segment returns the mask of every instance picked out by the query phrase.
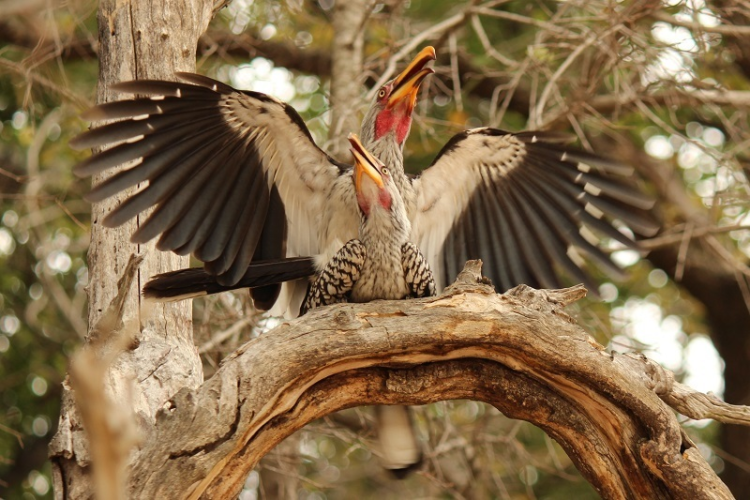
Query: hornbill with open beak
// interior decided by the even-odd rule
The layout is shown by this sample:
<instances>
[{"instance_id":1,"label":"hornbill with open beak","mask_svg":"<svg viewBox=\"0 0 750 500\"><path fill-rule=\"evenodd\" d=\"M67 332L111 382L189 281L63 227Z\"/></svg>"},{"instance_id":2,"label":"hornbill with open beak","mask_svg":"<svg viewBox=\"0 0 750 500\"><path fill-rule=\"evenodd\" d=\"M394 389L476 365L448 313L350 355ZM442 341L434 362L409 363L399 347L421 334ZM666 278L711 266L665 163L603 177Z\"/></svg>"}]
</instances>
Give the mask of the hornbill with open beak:
<instances>
[{"instance_id":1,"label":"hornbill with open beak","mask_svg":"<svg viewBox=\"0 0 750 500\"><path fill-rule=\"evenodd\" d=\"M384 164L365 149L355 134L350 134L349 139L355 161L353 175L359 224L358 237L347 242L341 247L317 274L311 283L300 313L304 313L313 308L340 302L367 302L378 299L396 300L411 297L415 298L435 295L436 291L434 279L428 264L417 246L409 240L411 226L404 203L390 171Z\"/></svg>"},{"instance_id":2,"label":"hornbill with open beak","mask_svg":"<svg viewBox=\"0 0 750 500\"><path fill-rule=\"evenodd\" d=\"M104 225L117 226L149 207L156 209L133 235L132 241L142 243L158 236L157 248L192 255L205 263L205 273L190 271L184 276L197 279L196 293L205 291L205 282L213 280L212 292L239 287L251 261L321 254L322 263L357 234L358 222L348 209L355 200L351 184L331 189L349 169L319 149L295 109L263 93L236 90L207 77L181 73L177 76L189 83L138 80L114 85L115 90L151 96L99 105L83 115L90 120L125 119L83 133L71 143L78 148L120 144L93 156L74 168L78 176L94 175L132 160L141 161L97 185L87 197L95 202L148 180L148 186L132 196L104 219ZM629 185L630 167L565 145L558 134L543 132L511 133L485 127L455 134L421 176L409 177L404 173L402 151L420 83L433 71L424 67L436 54L430 46L422 51L397 78L382 87L361 126L362 143L389 167L403 198L412 227L411 240L417 243L431 265L439 288L454 278L468 258L482 258L486 273L501 292L522 282L535 287L560 287L558 267L591 288L592 282L582 268L581 251L611 274L620 275L620 270L596 244L594 232L636 248L632 239L613 227L611 220L618 220L642 235L651 235L658 229L646 212L654 201ZM273 293L261 305L267 307L276 299Z\"/></svg>"},{"instance_id":3,"label":"hornbill with open beak","mask_svg":"<svg viewBox=\"0 0 750 500\"><path fill-rule=\"evenodd\" d=\"M335 269L330 266L343 262L344 251L352 249L359 232L358 197L351 168L334 160L316 146L300 115L288 105L264 94L238 91L206 77L183 73L176 75L187 82L137 81L118 84L113 89L151 97L99 105L83 115L90 120L125 119L82 134L71 144L80 148L120 143L75 167L77 175L94 175L133 159L140 162L110 177L94 188L87 198L95 202L147 180L149 184L103 219L106 226L118 226L151 205L157 208L133 236L133 242L144 242L161 234L157 248L193 255L205 263L205 269L183 271L178 281L203 286L202 291L218 291L251 282L256 306L268 309L277 298L279 282L312 275L318 268L311 255L319 255L318 262L329 264L313 284L305 304L308 308L327 301L321 285ZM379 125L369 145L376 153L390 142L396 142L399 153L411 125L411 117L420 83L433 71L424 65L435 58L435 50L428 46L397 77L382 88L369 114ZM395 471L408 469L419 461L421 453L406 409L400 407L377 410L378 433L385 467ZM364 260L364 277L349 295L364 300L366 290L372 297L396 298L380 290L377 281L368 292L374 258L378 256L377 245L371 259ZM412 280L430 273L415 244L403 249L409 260ZM292 282L292 300L280 301L295 313L309 282ZM401 233L408 238L408 223L400 196L391 196L407 224ZM413 294L434 293L434 280L432 286L418 285Z\"/></svg>"},{"instance_id":4,"label":"hornbill with open beak","mask_svg":"<svg viewBox=\"0 0 750 500\"><path fill-rule=\"evenodd\" d=\"M259 92L239 91L217 81L196 74L178 73L177 77L187 83L144 80L115 84L112 90L150 96L98 105L82 115L91 121L123 119L78 135L70 144L79 149L119 143L77 165L74 171L79 176L95 175L134 159L139 162L96 185L86 198L96 202L148 180L148 185L110 213L102 223L114 228L150 207L157 207L133 235L132 241L140 244L160 235L157 248L195 256L216 280L214 287L234 287L243 278L250 262L297 256L321 255L324 262L347 241L357 236L358 220L348 207L353 206L355 195L351 183L340 184L341 190L330 192L337 178L347 175L350 167L337 161L318 148L299 114L289 105ZM395 144L399 154L408 131L419 85L433 70L424 66L436 57L433 47L427 47L393 80L382 87L368 114L376 124L377 133L366 132L371 141L364 144L377 156ZM275 302L279 289L266 288L260 294L256 288L254 298L258 307L266 310ZM299 302L306 288L306 283L296 289Z\"/></svg>"},{"instance_id":5,"label":"hornbill with open beak","mask_svg":"<svg viewBox=\"0 0 750 500\"><path fill-rule=\"evenodd\" d=\"M227 85L199 75L181 73L176 76L187 82L137 81L118 84L113 89L150 97L102 104L83 115L90 120L124 120L87 131L72 142L79 149L119 143L79 164L74 172L82 176L94 175L132 160L138 162L94 187L88 198L96 202L148 180L148 185L106 216L104 224L116 227L151 206L156 208L132 237L140 244L160 235L157 248L193 255L205 263L204 269L177 271L169 276L180 282L179 295L217 292L235 288L274 284L281 280L310 275L317 269L310 255L321 255L320 263L330 263L336 251L358 234L359 218L350 208L358 201L353 184L339 181L352 172L318 148L300 117L292 107L262 93L235 90ZM381 88L360 129L364 145L391 167L391 176L402 197L412 229L409 237L428 258L439 287L453 279L468 258L483 258L485 271L501 292L519 283L549 287L560 285L555 264L567 271L573 278L591 285L575 249L582 250L606 270L620 271L592 241L591 229L631 247L634 241L614 228L610 221L616 218L645 236L657 230L646 213L653 202L625 182L631 170L621 164L565 146L558 135L544 132L510 133L488 128L468 130L453 137L421 176L413 178L404 174L402 151L420 82L433 70L423 67L435 54L428 47L394 80ZM273 289L255 304L267 307L277 298ZM168 297L161 289L151 288L151 296ZM286 256L297 258L291 262L277 260Z\"/></svg>"}]
</instances>

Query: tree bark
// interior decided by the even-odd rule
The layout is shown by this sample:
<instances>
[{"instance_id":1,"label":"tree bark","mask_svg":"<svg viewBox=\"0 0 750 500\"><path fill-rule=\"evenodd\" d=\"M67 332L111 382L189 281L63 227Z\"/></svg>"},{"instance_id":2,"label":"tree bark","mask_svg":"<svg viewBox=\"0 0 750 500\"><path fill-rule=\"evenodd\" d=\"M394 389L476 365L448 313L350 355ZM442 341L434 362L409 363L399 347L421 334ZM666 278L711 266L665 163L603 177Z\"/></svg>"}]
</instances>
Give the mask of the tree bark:
<instances>
[{"instance_id":1,"label":"tree bark","mask_svg":"<svg viewBox=\"0 0 750 500\"><path fill-rule=\"evenodd\" d=\"M352 0L335 2L332 24L334 32L331 67L331 110L330 143L329 152L342 161L349 160L347 135L352 132L359 133L361 117L359 113L360 103L364 83L361 79L363 67L364 27L371 4L368 0Z\"/></svg>"},{"instance_id":2,"label":"tree bark","mask_svg":"<svg viewBox=\"0 0 750 500\"><path fill-rule=\"evenodd\" d=\"M116 229L103 228L100 220L132 193L127 191L93 206L91 246L89 252L89 342L95 342L104 351L111 349L110 340L124 337L126 329L133 336L133 346L115 360L102 376L106 378L103 385L111 413L133 414L143 435L154 422L157 411L180 389L195 389L203 382L202 365L193 341L191 304L187 302L154 306L146 315L141 307L140 288L148 276L188 266L188 258L154 250L154 244L134 245L128 241L141 219L136 219ZM174 71L195 71L197 39L206 28L212 14L213 3L203 0L158 0L124 3L113 0L103 0L98 7L100 74L97 102L106 102L115 97L109 86L119 81L148 78L174 79ZM67 379L65 383L59 428L50 446L56 498L93 497L94 487L90 472L92 450L83 427L86 418L77 411L75 401L77 395ZM118 295L117 278L124 275L132 254L144 255L130 287ZM111 323L106 313L115 301L121 314ZM108 338L113 329L119 333ZM102 182L101 176L93 181Z\"/></svg>"},{"instance_id":3,"label":"tree bark","mask_svg":"<svg viewBox=\"0 0 750 500\"><path fill-rule=\"evenodd\" d=\"M748 263L728 259L717 251L721 244L713 234L704 234L694 237L687 228L679 241L659 246L649 251L647 258L655 266L661 269L705 307L705 317L710 337L725 363L724 374L725 387L724 398L727 402L740 405L750 405L750 304L747 299L747 278L739 267ZM650 180L657 189L663 204L661 210L679 214L677 223L685 221L697 229L711 227L712 222L704 208L697 206L685 190L685 186L672 167L647 156L643 151L621 144L617 149L617 156L630 164L639 166L639 171ZM722 425L720 436L721 449L727 454L722 478L733 492L739 496L750 490L750 445L750 427L734 425Z\"/></svg>"},{"instance_id":4,"label":"tree bark","mask_svg":"<svg viewBox=\"0 0 750 500\"><path fill-rule=\"evenodd\" d=\"M422 404L449 399L466 398L488 402L512 418L528 419L558 441L587 480L606 498L733 498L677 423L672 408L692 418L709 418L750 425L750 408L729 406L713 397L694 393L674 380L671 373L642 356L609 354L564 313L561 307L585 295L583 287L539 292L522 285L501 296L480 282L476 263L440 296L429 299L334 305L284 324L238 349L213 377L196 390L184 388L160 412L132 462L127 490L129 498L235 498L247 476L260 458L284 438L307 423L337 410L365 404Z\"/></svg>"}]
</instances>

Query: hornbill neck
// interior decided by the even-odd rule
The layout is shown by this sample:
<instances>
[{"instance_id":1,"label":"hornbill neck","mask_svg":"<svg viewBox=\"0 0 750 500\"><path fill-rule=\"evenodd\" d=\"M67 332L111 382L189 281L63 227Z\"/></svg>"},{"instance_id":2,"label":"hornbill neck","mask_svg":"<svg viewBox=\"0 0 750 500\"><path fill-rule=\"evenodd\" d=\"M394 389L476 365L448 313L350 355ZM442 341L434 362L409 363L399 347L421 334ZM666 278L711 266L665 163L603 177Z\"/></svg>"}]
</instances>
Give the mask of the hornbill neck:
<instances>
[{"instance_id":1,"label":"hornbill neck","mask_svg":"<svg viewBox=\"0 0 750 500\"><path fill-rule=\"evenodd\" d=\"M402 145L397 143L394 133L389 133L379 140L375 141L367 146L374 156L390 167L392 176L398 190L403 195L407 188L406 183L411 187L410 182L404 171L404 165Z\"/></svg>"},{"instance_id":2,"label":"hornbill neck","mask_svg":"<svg viewBox=\"0 0 750 500\"><path fill-rule=\"evenodd\" d=\"M402 247L407 241L411 228L402 199L394 182L390 169L362 145L356 135L350 134L349 141L352 146L351 151L355 159L353 178L360 218L359 240L364 248L366 255L356 280L349 295L349 301L360 302L378 299L399 299L405 297L409 292L403 268Z\"/></svg>"},{"instance_id":3,"label":"hornbill neck","mask_svg":"<svg viewBox=\"0 0 750 500\"><path fill-rule=\"evenodd\" d=\"M409 218L413 217L416 209L416 193L411 180L405 173L402 146L398 144L394 133L389 133L377 140L369 143L362 141L373 155L381 160L384 164L389 166L393 182L400 196L403 200L406 212ZM365 126L364 121L363 124L363 133Z\"/></svg>"},{"instance_id":4,"label":"hornbill neck","mask_svg":"<svg viewBox=\"0 0 750 500\"><path fill-rule=\"evenodd\" d=\"M349 139L352 146L351 151L355 158L353 177L360 217L360 238L368 250L379 248L378 253L398 254L400 262L401 247L408 239L411 228L404 203L395 181L396 169L387 168L382 160L372 152L365 149L356 135L350 134ZM400 157L400 150L396 149L384 152L388 156L396 151ZM393 252L386 250L386 248L396 248ZM403 175L402 167L399 174Z\"/></svg>"},{"instance_id":5,"label":"hornbill neck","mask_svg":"<svg viewBox=\"0 0 750 500\"><path fill-rule=\"evenodd\" d=\"M395 186L390 186L392 191L390 210L374 204L368 215L361 214L360 223L360 238L370 252L373 248L393 248L400 256L401 246L408 241L411 227L404 205L403 201L396 191Z\"/></svg>"},{"instance_id":6,"label":"hornbill neck","mask_svg":"<svg viewBox=\"0 0 750 500\"><path fill-rule=\"evenodd\" d=\"M376 99L363 119L360 132L362 142L368 150L393 170L393 180L400 194L404 197L408 213L412 216L415 205L416 196L403 168L403 147L411 128L412 116L420 87L425 78L435 71L425 66L436 58L435 49L429 46L422 49L403 71L392 80L380 88Z\"/></svg>"},{"instance_id":7,"label":"hornbill neck","mask_svg":"<svg viewBox=\"0 0 750 500\"><path fill-rule=\"evenodd\" d=\"M376 299L400 299L408 295L409 289L405 279L402 246L408 241L409 223L401 203L389 210L379 207L371 211L368 217L362 220L359 238L367 253L367 258L363 264L360 275L351 292L350 301L355 302L364 302Z\"/></svg>"}]
</instances>

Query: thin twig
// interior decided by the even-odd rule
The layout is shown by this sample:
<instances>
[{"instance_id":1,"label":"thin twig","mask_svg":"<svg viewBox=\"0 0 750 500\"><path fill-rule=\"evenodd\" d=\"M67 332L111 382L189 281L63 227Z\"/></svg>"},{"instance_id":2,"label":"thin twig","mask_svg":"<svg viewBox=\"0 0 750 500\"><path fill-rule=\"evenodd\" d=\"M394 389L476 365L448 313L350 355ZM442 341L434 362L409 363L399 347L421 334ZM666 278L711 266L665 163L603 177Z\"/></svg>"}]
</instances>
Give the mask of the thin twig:
<instances>
[{"instance_id":1,"label":"thin twig","mask_svg":"<svg viewBox=\"0 0 750 500\"><path fill-rule=\"evenodd\" d=\"M198 353L203 354L211 351L217 346L243 329L254 324L256 318L252 317L246 317L241 319L228 328L213 335L210 340L201 345L198 349Z\"/></svg>"},{"instance_id":2,"label":"thin twig","mask_svg":"<svg viewBox=\"0 0 750 500\"><path fill-rule=\"evenodd\" d=\"M677 26L688 28L693 31L700 33L701 32L716 33L724 35L728 35L738 37L745 37L750 36L750 26L744 26L728 25L724 24L713 26L706 25L695 21L684 21L676 18L662 11L656 11L651 14L655 19Z\"/></svg>"},{"instance_id":3,"label":"thin twig","mask_svg":"<svg viewBox=\"0 0 750 500\"><path fill-rule=\"evenodd\" d=\"M694 224L691 222L687 222L686 229L683 233L683 237L678 252L674 276L674 280L681 283L684 273L689 245L692 236Z\"/></svg>"},{"instance_id":4,"label":"thin twig","mask_svg":"<svg viewBox=\"0 0 750 500\"><path fill-rule=\"evenodd\" d=\"M455 33L451 33L449 37L449 45L451 65L451 75L453 83L454 97L457 111L463 111L463 102L461 90L461 85L458 66L458 59L456 38Z\"/></svg>"}]
</instances>

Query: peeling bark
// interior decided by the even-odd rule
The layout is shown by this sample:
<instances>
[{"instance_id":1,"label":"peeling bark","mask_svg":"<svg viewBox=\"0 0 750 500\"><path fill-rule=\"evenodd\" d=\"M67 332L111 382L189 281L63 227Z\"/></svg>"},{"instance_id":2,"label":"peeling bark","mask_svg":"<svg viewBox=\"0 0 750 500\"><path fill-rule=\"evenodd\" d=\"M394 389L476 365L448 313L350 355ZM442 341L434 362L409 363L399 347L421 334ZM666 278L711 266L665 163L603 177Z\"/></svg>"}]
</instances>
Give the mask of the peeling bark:
<instances>
[{"instance_id":1,"label":"peeling bark","mask_svg":"<svg viewBox=\"0 0 750 500\"><path fill-rule=\"evenodd\" d=\"M100 220L133 192L126 191L92 207L92 238L89 254L89 344L97 336L93 334L94 324L116 337L132 334L136 343L119 356L106 372L101 403L113 401L128 408L143 435L155 420L155 415L165 402L181 389L196 389L203 381L202 364L192 339L192 315L190 302L154 306L146 317L142 316L140 293L141 284L148 276L188 266L188 258L155 251L154 244L135 246L128 241L140 222L138 218L116 229L103 228ZM97 102L107 102L116 96L109 88L113 83L138 78L174 79L174 71L195 71L197 37L205 31L213 9L212 3L202 0L153 0L141 2L123 2L104 0L99 5L100 73ZM66 380L63 389L63 400L58 431L50 445L55 498L90 498L95 494L90 472L91 459L89 441L82 427L85 421L90 434L93 430L76 408L70 382ZM144 257L133 283L118 299L120 314L110 329L103 328L100 321L118 294L117 278L123 275L133 253ZM100 175L94 182L102 182Z\"/></svg>"}]
</instances>

